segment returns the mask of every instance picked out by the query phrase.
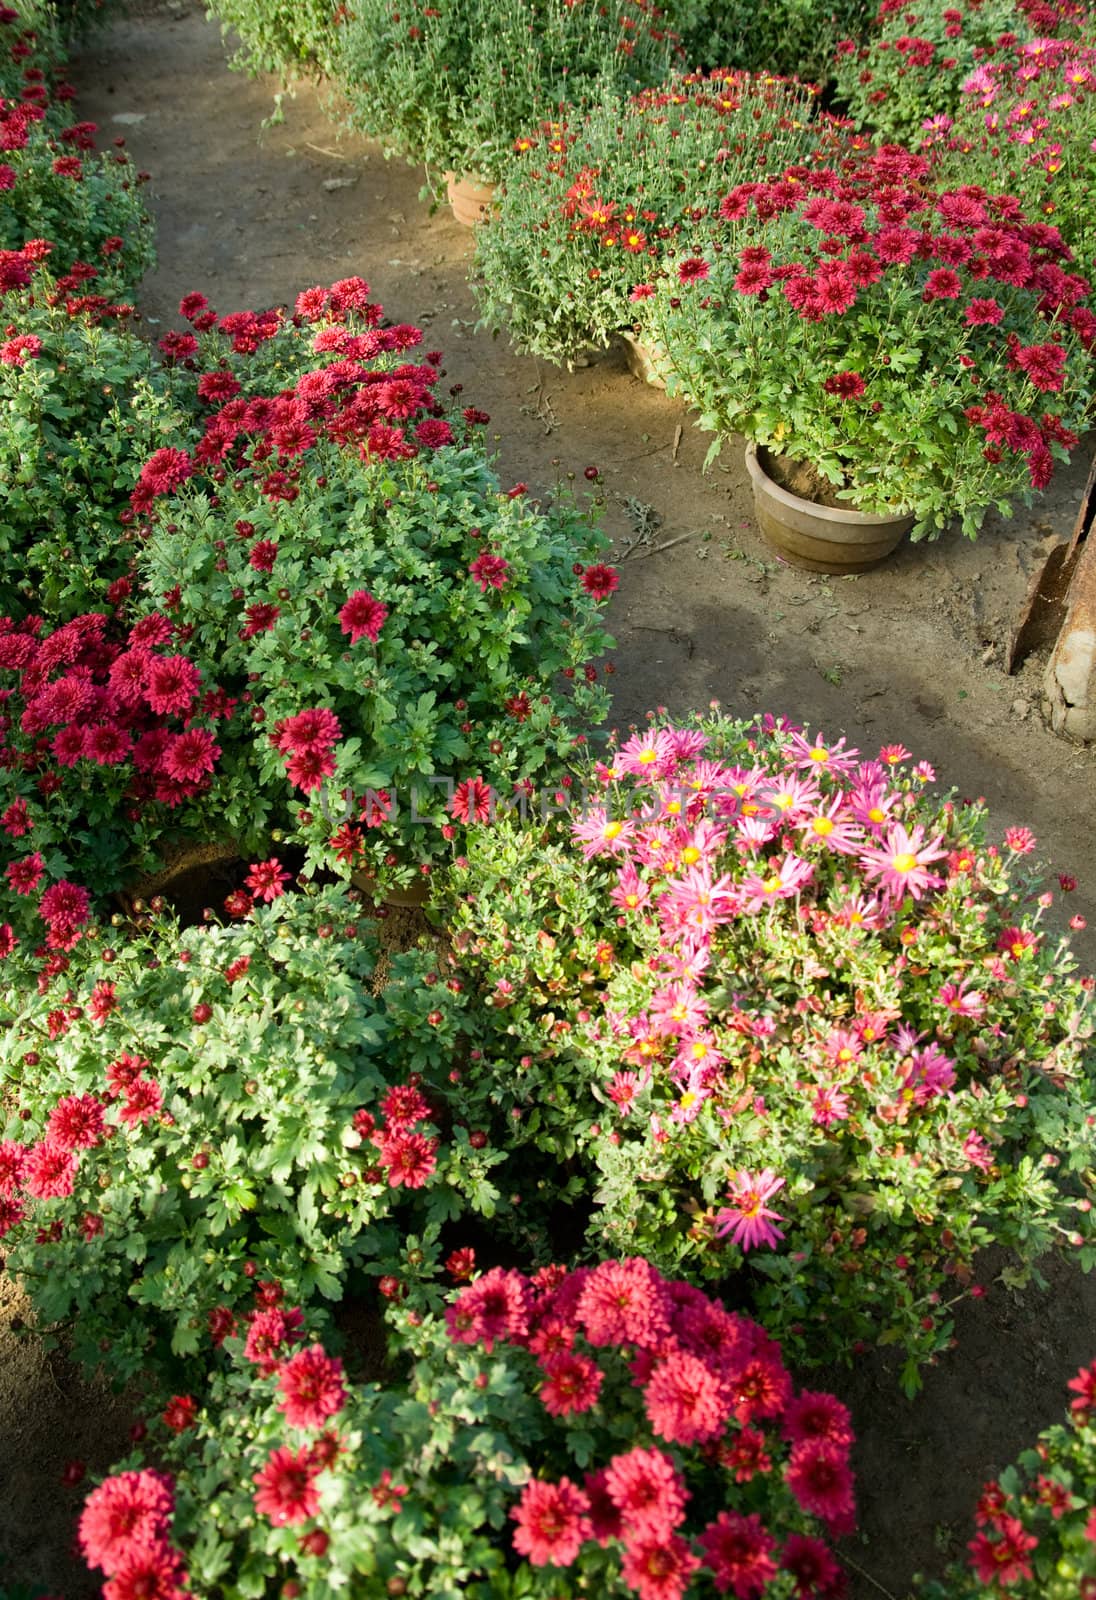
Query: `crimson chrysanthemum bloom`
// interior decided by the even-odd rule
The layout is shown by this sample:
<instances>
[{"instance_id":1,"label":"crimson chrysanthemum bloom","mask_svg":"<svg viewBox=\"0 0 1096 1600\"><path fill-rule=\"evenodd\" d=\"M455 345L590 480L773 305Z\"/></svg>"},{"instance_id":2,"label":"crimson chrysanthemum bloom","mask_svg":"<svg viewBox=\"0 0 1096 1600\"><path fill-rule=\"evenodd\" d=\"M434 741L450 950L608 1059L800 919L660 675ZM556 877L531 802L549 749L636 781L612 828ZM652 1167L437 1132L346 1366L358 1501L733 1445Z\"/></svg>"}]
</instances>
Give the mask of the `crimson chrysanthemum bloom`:
<instances>
[{"instance_id":1,"label":"crimson chrysanthemum bloom","mask_svg":"<svg viewBox=\"0 0 1096 1600\"><path fill-rule=\"evenodd\" d=\"M186 1431L194 1424L197 1413L197 1403L193 1397L188 1395L176 1395L171 1397L162 1414L162 1420L170 1431L178 1434Z\"/></svg>"},{"instance_id":2,"label":"crimson chrysanthemum bloom","mask_svg":"<svg viewBox=\"0 0 1096 1600\"><path fill-rule=\"evenodd\" d=\"M1003 320L1004 312L998 302L992 297L971 298L964 310L964 321L971 326L995 326Z\"/></svg>"},{"instance_id":3,"label":"crimson chrysanthemum bloom","mask_svg":"<svg viewBox=\"0 0 1096 1600\"><path fill-rule=\"evenodd\" d=\"M127 1087L124 1103L119 1114L121 1121L131 1128L149 1122L161 1111L163 1103L162 1091L156 1080L139 1077Z\"/></svg>"},{"instance_id":4,"label":"crimson chrysanthemum bloom","mask_svg":"<svg viewBox=\"0 0 1096 1600\"><path fill-rule=\"evenodd\" d=\"M762 1525L760 1516L722 1512L698 1537L697 1542L703 1551L705 1564L712 1573L715 1587L721 1594L732 1590L737 1600L754 1600L761 1595L778 1570L771 1554L778 1546Z\"/></svg>"},{"instance_id":5,"label":"crimson chrysanthemum bloom","mask_svg":"<svg viewBox=\"0 0 1096 1600\"><path fill-rule=\"evenodd\" d=\"M999 1519L994 1530L998 1537L992 1538L985 1533L978 1533L968 1544L971 1565L980 1583L998 1585L1004 1588L1023 1579L1031 1579L1033 1575L1029 1557L1038 1544L1038 1537L1026 1531L1021 1521L1015 1517L1004 1516Z\"/></svg>"},{"instance_id":6,"label":"crimson chrysanthemum bloom","mask_svg":"<svg viewBox=\"0 0 1096 1600\"><path fill-rule=\"evenodd\" d=\"M245 640L252 638L261 633L272 630L281 614L281 609L277 604L257 602L245 607L244 613L246 620L244 625L239 631L240 638Z\"/></svg>"},{"instance_id":7,"label":"crimson chrysanthemum bloom","mask_svg":"<svg viewBox=\"0 0 1096 1600\"><path fill-rule=\"evenodd\" d=\"M96 1146L103 1138L104 1120L102 1103L91 1094L63 1097L51 1113L45 1132L46 1140L69 1152Z\"/></svg>"},{"instance_id":8,"label":"crimson chrysanthemum bloom","mask_svg":"<svg viewBox=\"0 0 1096 1600\"><path fill-rule=\"evenodd\" d=\"M257 541L251 546L248 556L248 564L253 570L267 572L272 570L276 560L278 551L278 544L274 541L263 539Z\"/></svg>"},{"instance_id":9,"label":"crimson chrysanthemum bloom","mask_svg":"<svg viewBox=\"0 0 1096 1600\"><path fill-rule=\"evenodd\" d=\"M620 1515L623 1528L628 1535L652 1534L656 1537L665 1537L683 1520L688 1492L679 1471L670 1457L660 1450L637 1448L612 1458L605 1470L605 1489Z\"/></svg>"},{"instance_id":10,"label":"crimson chrysanthemum bloom","mask_svg":"<svg viewBox=\"0 0 1096 1600\"><path fill-rule=\"evenodd\" d=\"M319 1498L315 1483L319 1470L313 1459L311 1449L306 1446L295 1452L283 1446L273 1450L266 1464L253 1478L257 1491L254 1498L255 1509L277 1526L293 1525L314 1517L319 1509Z\"/></svg>"},{"instance_id":11,"label":"crimson chrysanthemum bloom","mask_svg":"<svg viewBox=\"0 0 1096 1600\"><path fill-rule=\"evenodd\" d=\"M513 1538L514 1548L535 1566L552 1565L565 1568L573 1562L585 1540L590 1537L589 1504L586 1494L564 1476L556 1484L534 1480L527 1484L517 1505L511 1509L510 1516L518 1523Z\"/></svg>"},{"instance_id":12,"label":"crimson chrysanthemum bloom","mask_svg":"<svg viewBox=\"0 0 1096 1600\"><path fill-rule=\"evenodd\" d=\"M256 1312L250 1319L244 1349L244 1357L257 1365L262 1373L268 1376L277 1369L283 1346L295 1342L299 1337L304 1318L298 1309L286 1312L276 1307Z\"/></svg>"},{"instance_id":13,"label":"crimson chrysanthemum bloom","mask_svg":"<svg viewBox=\"0 0 1096 1600\"><path fill-rule=\"evenodd\" d=\"M458 783L448 807L450 815L465 824L488 821L492 815L494 804L493 790L478 776Z\"/></svg>"},{"instance_id":14,"label":"crimson chrysanthemum bloom","mask_svg":"<svg viewBox=\"0 0 1096 1600\"><path fill-rule=\"evenodd\" d=\"M452 1342L481 1343L489 1354L497 1340L523 1339L529 1332L530 1306L529 1293L525 1280L519 1273L500 1268L493 1268L461 1293L446 1310L447 1331Z\"/></svg>"},{"instance_id":15,"label":"crimson chrysanthemum bloom","mask_svg":"<svg viewBox=\"0 0 1096 1600\"><path fill-rule=\"evenodd\" d=\"M1096 1361L1089 1366L1080 1369L1074 1378L1068 1381L1067 1388L1077 1396L1070 1403L1071 1411L1075 1420L1079 1423L1084 1423L1092 1412L1096 1412Z\"/></svg>"},{"instance_id":16,"label":"crimson chrysanthemum bloom","mask_svg":"<svg viewBox=\"0 0 1096 1600\"><path fill-rule=\"evenodd\" d=\"M784 1437L794 1445L813 1438L827 1439L843 1448L852 1444L854 1438L849 1410L832 1395L826 1392L804 1391L788 1402L781 1420L781 1427Z\"/></svg>"},{"instance_id":17,"label":"crimson chrysanthemum bloom","mask_svg":"<svg viewBox=\"0 0 1096 1600\"><path fill-rule=\"evenodd\" d=\"M251 864L245 882L248 889L255 899L270 902L274 901L285 893L285 886L290 880L290 873L283 868L277 858L271 858L264 862Z\"/></svg>"},{"instance_id":18,"label":"crimson chrysanthemum bloom","mask_svg":"<svg viewBox=\"0 0 1096 1600\"><path fill-rule=\"evenodd\" d=\"M170 737L165 744L162 757L162 769L175 781L189 784L200 783L205 775L212 772L222 751L207 730L193 727L182 733Z\"/></svg>"},{"instance_id":19,"label":"crimson chrysanthemum bloom","mask_svg":"<svg viewBox=\"0 0 1096 1600\"><path fill-rule=\"evenodd\" d=\"M962 292L962 281L957 273L949 268L937 268L927 275L923 293L924 300L959 298Z\"/></svg>"},{"instance_id":20,"label":"crimson chrysanthemum bloom","mask_svg":"<svg viewBox=\"0 0 1096 1600\"><path fill-rule=\"evenodd\" d=\"M848 1532L855 1524L854 1479L845 1448L825 1439L809 1439L794 1447L784 1472L785 1480L803 1509L821 1518L833 1532Z\"/></svg>"},{"instance_id":21,"label":"crimson chrysanthemum bloom","mask_svg":"<svg viewBox=\"0 0 1096 1600\"><path fill-rule=\"evenodd\" d=\"M352 644L364 637L375 643L378 639L388 615L388 607L376 599L366 590L360 589L351 594L339 612L338 617L342 631L348 634Z\"/></svg>"},{"instance_id":22,"label":"crimson chrysanthemum bloom","mask_svg":"<svg viewBox=\"0 0 1096 1600\"><path fill-rule=\"evenodd\" d=\"M832 375L823 382L823 392L844 399L861 398L867 390L863 377L855 371L843 371Z\"/></svg>"},{"instance_id":23,"label":"crimson chrysanthemum bloom","mask_svg":"<svg viewBox=\"0 0 1096 1600\"><path fill-rule=\"evenodd\" d=\"M684 285L706 280L710 274L710 264L702 258L692 257L679 262L677 269L678 281Z\"/></svg>"},{"instance_id":24,"label":"crimson chrysanthemum bloom","mask_svg":"<svg viewBox=\"0 0 1096 1600\"><path fill-rule=\"evenodd\" d=\"M142 691L144 697L151 709L159 715L183 714L189 709L198 691L201 675L197 666L183 655L169 656L154 656L148 661Z\"/></svg>"},{"instance_id":25,"label":"crimson chrysanthemum bloom","mask_svg":"<svg viewBox=\"0 0 1096 1600\"><path fill-rule=\"evenodd\" d=\"M804 1600L840 1600L845 1592L845 1574L827 1546L820 1540L807 1535L793 1533L786 1539L781 1557L780 1567L791 1574L796 1584L796 1594Z\"/></svg>"},{"instance_id":26,"label":"crimson chrysanthemum bloom","mask_svg":"<svg viewBox=\"0 0 1096 1600\"><path fill-rule=\"evenodd\" d=\"M587 566L580 577L583 589L596 600L606 599L619 588L619 574L615 568L601 563Z\"/></svg>"},{"instance_id":27,"label":"crimson chrysanthemum bloom","mask_svg":"<svg viewBox=\"0 0 1096 1600\"><path fill-rule=\"evenodd\" d=\"M11 862L5 869L5 874L12 889L16 894L23 895L33 892L37 887L45 871L45 862L40 852L35 852L31 855Z\"/></svg>"},{"instance_id":28,"label":"crimson chrysanthemum bloom","mask_svg":"<svg viewBox=\"0 0 1096 1600\"><path fill-rule=\"evenodd\" d=\"M0 1143L0 1195L12 1195L22 1184L29 1152L27 1147L16 1141L3 1139Z\"/></svg>"},{"instance_id":29,"label":"crimson chrysanthemum bloom","mask_svg":"<svg viewBox=\"0 0 1096 1600\"><path fill-rule=\"evenodd\" d=\"M644 1390L644 1405L654 1433L668 1442L690 1444L714 1439L723 1431L730 1409L723 1386L706 1364L696 1356L679 1351L672 1351L658 1362Z\"/></svg>"},{"instance_id":30,"label":"crimson chrysanthemum bloom","mask_svg":"<svg viewBox=\"0 0 1096 1600\"><path fill-rule=\"evenodd\" d=\"M430 1108L415 1082L391 1087L380 1103L380 1109L389 1130L403 1127L408 1128L430 1116Z\"/></svg>"},{"instance_id":31,"label":"crimson chrysanthemum bloom","mask_svg":"<svg viewBox=\"0 0 1096 1600\"><path fill-rule=\"evenodd\" d=\"M329 749L341 736L341 725L337 716L329 708L310 708L279 721L270 737L273 745L283 754Z\"/></svg>"},{"instance_id":32,"label":"crimson chrysanthemum bloom","mask_svg":"<svg viewBox=\"0 0 1096 1600\"><path fill-rule=\"evenodd\" d=\"M504 586L509 568L509 563L503 558L484 550L470 565L469 571L483 593L487 592L488 588L500 589Z\"/></svg>"},{"instance_id":33,"label":"crimson chrysanthemum bloom","mask_svg":"<svg viewBox=\"0 0 1096 1600\"><path fill-rule=\"evenodd\" d=\"M329 1356L318 1343L296 1353L282 1368L278 1378L282 1396L277 1403L290 1426L305 1428L320 1428L328 1418L337 1414L345 1404L347 1395L343 1379L342 1362L337 1358Z\"/></svg>"},{"instance_id":34,"label":"crimson chrysanthemum bloom","mask_svg":"<svg viewBox=\"0 0 1096 1600\"><path fill-rule=\"evenodd\" d=\"M73 1192L77 1168L77 1158L73 1153L48 1137L30 1149L24 1176L24 1184L27 1194L38 1199L65 1198Z\"/></svg>"},{"instance_id":35,"label":"crimson chrysanthemum bloom","mask_svg":"<svg viewBox=\"0 0 1096 1600\"><path fill-rule=\"evenodd\" d=\"M139 1549L165 1541L174 1507L173 1482L167 1475L151 1469L139 1471L127 1471L108 1478L88 1495L79 1520L78 1538L81 1549L89 1565L111 1574L131 1555Z\"/></svg>"},{"instance_id":36,"label":"crimson chrysanthemum bloom","mask_svg":"<svg viewBox=\"0 0 1096 1600\"><path fill-rule=\"evenodd\" d=\"M26 1216L25 1208L20 1200L6 1196L0 1193L0 1239L22 1221Z\"/></svg>"},{"instance_id":37,"label":"crimson chrysanthemum bloom","mask_svg":"<svg viewBox=\"0 0 1096 1600\"><path fill-rule=\"evenodd\" d=\"M186 1571L179 1553L165 1542L157 1542L133 1550L118 1566L103 1587L103 1600L191 1600Z\"/></svg>"},{"instance_id":38,"label":"crimson chrysanthemum bloom","mask_svg":"<svg viewBox=\"0 0 1096 1600\"><path fill-rule=\"evenodd\" d=\"M701 1564L686 1540L678 1535L663 1536L645 1533L630 1540L625 1548L621 1563L621 1575L625 1583L637 1592L640 1600L680 1600L687 1590L692 1575Z\"/></svg>"},{"instance_id":39,"label":"crimson chrysanthemum bloom","mask_svg":"<svg viewBox=\"0 0 1096 1600\"><path fill-rule=\"evenodd\" d=\"M39 915L48 924L57 924L73 927L79 926L86 922L90 913L90 896L87 890L66 880L61 880L44 891L39 904Z\"/></svg>"},{"instance_id":40,"label":"crimson chrysanthemum bloom","mask_svg":"<svg viewBox=\"0 0 1096 1600\"><path fill-rule=\"evenodd\" d=\"M1044 392L1056 392L1063 389L1066 349L1057 343L1048 342L1042 344L1017 347L1012 356L1014 365L1024 372L1036 388Z\"/></svg>"},{"instance_id":41,"label":"crimson chrysanthemum bloom","mask_svg":"<svg viewBox=\"0 0 1096 1600\"><path fill-rule=\"evenodd\" d=\"M604 1375L601 1368L590 1358L574 1351L559 1351L546 1357L541 1364L545 1379L540 1388L540 1399L549 1413L556 1416L581 1413L590 1409L596 1404Z\"/></svg>"},{"instance_id":42,"label":"crimson chrysanthemum bloom","mask_svg":"<svg viewBox=\"0 0 1096 1600\"><path fill-rule=\"evenodd\" d=\"M402 1186L411 1189L421 1188L436 1169L436 1153L439 1143L438 1139L397 1128L390 1137L385 1137L380 1146L380 1159L386 1171L388 1184L392 1187Z\"/></svg>"}]
</instances>

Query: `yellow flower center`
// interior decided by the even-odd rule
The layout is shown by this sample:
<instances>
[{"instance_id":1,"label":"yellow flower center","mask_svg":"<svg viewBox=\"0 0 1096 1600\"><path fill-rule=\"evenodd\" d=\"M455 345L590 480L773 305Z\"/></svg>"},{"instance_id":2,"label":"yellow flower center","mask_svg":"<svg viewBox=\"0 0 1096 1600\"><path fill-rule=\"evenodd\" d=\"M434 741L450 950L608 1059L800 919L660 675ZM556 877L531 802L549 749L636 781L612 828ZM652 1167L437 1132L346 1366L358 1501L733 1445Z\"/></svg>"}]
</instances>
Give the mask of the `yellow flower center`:
<instances>
[{"instance_id":1,"label":"yellow flower center","mask_svg":"<svg viewBox=\"0 0 1096 1600\"><path fill-rule=\"evenodd\" d=\"M658 760L657 752L648 748L640 753L638 759L641 764L650 764Z\"/></svg>"},{"instance_id":2,"label":"yellow flower center","mask_svg":"<svg viewBox=\"0 0 1096 1600\"><path fill-rule=\"evenodd\" d=\"M808 753L810 760L820 764L829 761L829 752L825 747L817 746L811 749Z\"/></svg>"},{"instance_id":3,"label":"yellow flower center","mask_svg":"<svg viewBox=\"0 0 1096 1600\"><path fill-rule=\"evenodd\" d=\"M831 834L834 828L834 824L833 820L827 817L818 817L812 819L811 828L817 834L825 837Z\"/></svg>"},{"instance_id":4,"label":"yellow flower center","mask_svg":"<svg viewBox=\"0 0 1096 1600\"><path fill-rule=\"evenodd\" d=\"M885 820L886 814L882 808L877 806L871 808L868 814L870 820L874 823L880 823Z\"/></svg>"},{"instance_id":5,"label":"yellow flower center","mask_svg":"<svg viewBox=\"0 0 1096 1600\"><path fill-rule=\"evenodd\" d=\"M619 821L614 820L606 824L602 831L602 839L609 841L614 840L622 832L623 824Z\"/></svg>"},{"instance_id":6,"label":"yellow flower center","mask_svg":"<svg viewBox=\"0 0 1096 1600\"><path fill-rule=\"evenodd\" d=\"M701 858L701 852L696 846L686 846L681 853L681 861L687 865L692 865Z\"/></svg>"},{"instance_id":7,"label":"yellow flower center","mask_svg":"<svg viewBox=\"0 0 1096 1600\"><path fill-rule=\"evenodd\" d=\"M775 893L779 891L782 886L782 878L778 875L774 875L764 881L762 886L764 893Z\"/></svg>"},{"instance_id":8,"label":"yellow flower center","mask_svg":"<svg viewBox=\"0 0 1096 1600\"><path fill-rule=\"evenodd\" d=\"M914 870L917 865L917 859L915 854L908 852L901 852L892 858L891 866L895 872L905 874Z\"/></svg>"}]
</instances>

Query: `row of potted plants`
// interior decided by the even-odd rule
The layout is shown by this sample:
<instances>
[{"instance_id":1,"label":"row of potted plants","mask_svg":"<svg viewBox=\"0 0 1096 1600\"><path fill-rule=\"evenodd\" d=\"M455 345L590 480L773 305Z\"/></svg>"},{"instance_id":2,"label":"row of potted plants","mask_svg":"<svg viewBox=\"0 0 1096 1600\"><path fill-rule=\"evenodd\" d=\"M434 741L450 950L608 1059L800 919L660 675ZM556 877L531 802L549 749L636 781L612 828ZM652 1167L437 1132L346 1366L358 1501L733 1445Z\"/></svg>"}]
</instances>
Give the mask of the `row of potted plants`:
<instances>
[{"instance_id":1,"label":"row of potted plants","mask_svg":"<svg viewBox=\"0 0 1096 1600\"><path fill-rule=\"evenodd\" d=\"M303 292L292 312L215 314L198 294L125 397L112 470L83 473L85 594L50 588L56 559L29 561L38 528L57 538L49 498L22 510L24 572L0 638L4 677L4 1130L0 1145L0 1229L46 1331L121 1378L139 1373L155 1417L137 1427L135 1453L86 1497L79 1544L110 1600L203 1593L556 1595L578 1586L660 1600L691 1594L837 1596L844 1580L828 1544L853 1526L852 1421L832 1395L795 1391L772 1332L804 1363L850 1354L879 1335L906 1351L906 1385L951 1339L947 1300L974 1293L982 1246L1004 1243L1020 1276L1054 1243L1088 1264L1092 985L1043 925L1051 900L1026 868L1036 841L1022 828L989 845L980 809L929 799L932 770L895 745L873 760L782 720L654 726L584 762L582 719L603 713L594 660L615 578L571 501L502 490L482 444L483 413L438 401L442 355L411 361L418 330L387 327L360 279ZM200 825L255 842L223 908L187 927L163 905L112 909L105 892L150 851ZM431 932L381 970L375 922L348 872L431 883ZM1027 1545L1012 1523L1041 1516L1039 1499L995 1512L972 1552L975 1584L1023 1578ZM66 337L90 311L84 390L63 361L27 346L11 373L71 383L74 409L102 387L91 329L119 330L120 319L65 304ZM56 291L24 243L12 307L28 314ZM1084 1577L1080 1507L1070 1502L1068 1549ZM372 1347L353 1336L355 1304L373 1330Z\"/></svg>"}]
</instances>

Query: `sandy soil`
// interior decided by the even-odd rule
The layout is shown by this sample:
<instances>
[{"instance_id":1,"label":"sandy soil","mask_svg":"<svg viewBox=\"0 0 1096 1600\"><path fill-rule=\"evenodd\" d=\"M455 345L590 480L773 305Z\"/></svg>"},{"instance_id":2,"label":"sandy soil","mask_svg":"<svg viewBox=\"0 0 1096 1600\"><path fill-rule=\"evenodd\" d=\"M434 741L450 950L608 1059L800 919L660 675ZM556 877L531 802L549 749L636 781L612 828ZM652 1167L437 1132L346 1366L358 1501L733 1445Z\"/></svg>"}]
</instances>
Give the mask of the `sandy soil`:
<instances>
[{"instance_id":1,"label":"sandy soil","mask_svg":"<svg viewBox=\"0 0 1096 1600\"><path fill-rule=\"evenodd\" d=\"M153 174L148 198L157 218L160 267L146 280L141 305L154 330L176 324L181 294L201 288L220 312L289 302L302 287L361 272L394 320L419 322L446 355L448 378L494 417L505 478L544 491L560 472L600 467L622 581L611 615L617 637L614 718L623 728L656 704L683 712L717 698L731 711L780 710L833 736L842 731L867 752L899 738L964 796L986 795L999 828L1022 821L1035 829L1048 864L1083 878L1069 906L1096 922L1092 813L1096 754L1057 740L1038 717L1040 660L1009 679L1003 653L1033 570L1051 546L1069 535L1088 462L1079 460L1031 515L991 522L975 545L955 537L902 550L877 572L846 580L807 576L782 565L761 542L741 454L730 449L705 478L699 470L707 445L681 406L629 376L619 347L570 375L538 363L474 330L469 233L418 200L422 170L384 160L376 145L341 136L311 87L284 101L284 120L263 130L277 85L231 75L217 28L178 0L117 22L74 63L81 115L98 121L105 140L124 133L137 162ZM1017 1297L998 1285L959 1316L960 1348L933 1373L916 1402L902 1400L888 1363L875 1357L828 1380L853 1404L859 1430L863 1537L849 1544L854 1600L905 1596L912 1572L935 1567L970 1536L970 1509L981 1485L1064 1409L1066 1379L1096 1352L1096 1284L1056 1266L1048 1290ZM75 1455L99 1465L125 1449L125 1425L97 1390L60 1377L33 1343L16 1343L8 1321L0 1335L0 1434L8 1478L0 1503L0 1543L16 1575L74 1596L83 1590L67 1560L74 1496L59 1485L63 1463ZM1093 932L1075 941L1086 967L1096 966Z\"/></svg>"}]
</instances>

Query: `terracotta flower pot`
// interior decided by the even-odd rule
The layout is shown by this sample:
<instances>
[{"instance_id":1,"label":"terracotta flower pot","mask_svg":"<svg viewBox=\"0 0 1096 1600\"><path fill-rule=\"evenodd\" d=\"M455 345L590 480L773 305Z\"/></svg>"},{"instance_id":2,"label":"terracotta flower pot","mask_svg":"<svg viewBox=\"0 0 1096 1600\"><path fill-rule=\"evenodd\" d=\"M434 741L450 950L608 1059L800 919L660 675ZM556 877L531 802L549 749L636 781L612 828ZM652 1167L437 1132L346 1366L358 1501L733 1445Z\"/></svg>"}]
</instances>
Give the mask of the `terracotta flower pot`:
<instances>
[{"instance_id":1,"label":"terracotta flower pot","mask_svg":"<svg viewBox=\"0 0 1096 1600\"><path fill-rule=\"evenodd\" d=\"M752 481L756 514L763 534L787 563L807 570L840 575L865 571L881 563L891 554L913 526L916 518L911 512L881 516L818 504L788 491L775 482L766 469L770 452L752 443L747 444L746 463Z\"/></svg>"},{"instance_id":2,"label":"terracotta flower pot","mask_svg":"<svg viewBox=\"0 0 1096 1600\"><path fill-rule=\"evenodd\" d=\"M374 873L359 870L351 873L351 884L380 903L391 907L418 907L426 904L429 897L429 883L420 877L402 889L392 886L379 890Z\"/></svg>"},{"instance_id":3,"label":"terracotta flower pot","mask_svg":"<svg viewBox=\"0 0 1096 1600\"><path fill-rule=\"evenodd\" d=\"M452 171L445 174L447 188L447 196L455 219L459 224L470 227L484 220L491 210L498 188L497 184L488 184L467 176L460 177Z\"/></svg>"}]
</instances>

